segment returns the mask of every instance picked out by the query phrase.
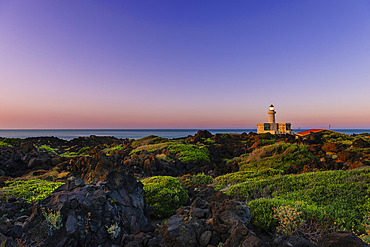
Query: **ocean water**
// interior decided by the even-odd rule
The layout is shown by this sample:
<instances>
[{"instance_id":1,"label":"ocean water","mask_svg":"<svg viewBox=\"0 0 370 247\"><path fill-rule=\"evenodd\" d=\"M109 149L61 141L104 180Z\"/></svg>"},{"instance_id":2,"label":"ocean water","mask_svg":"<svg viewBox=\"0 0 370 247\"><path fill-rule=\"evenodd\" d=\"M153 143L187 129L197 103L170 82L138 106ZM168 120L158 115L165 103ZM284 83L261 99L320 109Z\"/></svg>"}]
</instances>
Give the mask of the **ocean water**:
<instances>
[{"instance_id":1,"label":"ocean water","mask_svg":"<svg viewBox=\"0 0 370 247\"><path fill-rule=\"evenodd\" d=\"M154 135L167 138L174 138L185 137L189 135L194 135L199 129L58 129L54 130L50 129L25 129L9 130L0 129L0 137L9 138L26 138L31 137L52 136L67 140L79 137L87 137L91 135L102 136L113 136L117 138L123 139L127 138L132 139L138 139L150 135ZM244 132L248 133L251 132L256 132L256 129L208 129L212 134L221 133L236 133L240 134ZM333 129L333 130L341 133L350 134L370 133L370 129ZM295 134L306 130L308 129L295 129Z\"/></svg>"}]
</instances>

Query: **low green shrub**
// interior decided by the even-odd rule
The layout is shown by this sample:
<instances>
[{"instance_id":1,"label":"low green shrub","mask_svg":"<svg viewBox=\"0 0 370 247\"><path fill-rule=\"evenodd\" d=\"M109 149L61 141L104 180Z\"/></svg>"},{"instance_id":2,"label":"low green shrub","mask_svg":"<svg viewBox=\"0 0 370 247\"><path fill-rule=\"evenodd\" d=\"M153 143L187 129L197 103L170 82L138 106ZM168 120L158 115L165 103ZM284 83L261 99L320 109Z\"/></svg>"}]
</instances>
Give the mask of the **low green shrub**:
<instances>
[{"instance_id":1,"label":"low green shrub","mask_svg":"<svg viewBox=\"0 0 370 247\"><path fill-rule=\"evenodd\" d=\"M208 138L204 140L205 143L210 144L214 144L215 142L216 141L210 138Z\"/></svg>"},{"instance_id":2,"label":"low green shrub","mask_svg":"<svg viewBox=\"0 0 370 247\"><path fill-rule=\"evenodd\" d=\"M206 162L210 162L210 159L208 155L208 151L206 147L204 146L198 146L190 144L175 144L170 146L169 147L169 151L172 153L179 153L180 155L179 160L180 160L185 163L193 163Z\"/></svg>"},{"instance_id":3,"label":"low green shrub","mask_svg":"<svg viewBox=\"0 0 370 247\"><path fill-rule=\"evenodd\" d=\"M200 146L178 142L171 141L167 142L142 146L139 147L131 151L130 155L144 150L148 152L157 152L161 150L166 149L173 154L179 154L179 160L185 163L193 163L206 162L210 162L210 160L206 146Z\"/></svg>"},{"instance_id":4,"label":"low green shrub","mask_svg":"<svg viewBox=\"0 0 370 247\"><path fill-rule=\"evenodd\" d=\"M363 232L362 222L370 210L370 203L368 194L370 190L370 168L348 171L329 171L296 175L289 175L258 181L250 181L233 186L226 192L231 196L237 196L251 201L262 198L267 198L264 200L282 200L290 205L301 203L300 207L300 211L304 211L306 215L310 215L319 219L328 218L335 222L339 228L351 231Z\"/></svg>"},{"instance_id":5,"label":"low green shrub","mask_svg":"<svg viewBox=\"0 0 370 247\"><path fill-rule=\"evenodd\" d=\"M326 131L324 135L322 136L322 140L324 143L331 142L337 142L339 143L351 145L352 143L355 139L356 138L350 135L345 134L336 132L332 132Z\"/></svg>"},{"instance_id":6,"label":"low green shrub","mask_svg":"<svg viewBox=\"0 0 370 247\"><path fill-rule=\"evenodd\" d=\"M347 151L355 153L370 154L370 148L361 148L351 147L347 149Z\"/></svg>"},{"instance_id":7,"label":"low green shrub","mask_svg":"<svg viewBox=\"0 0 370 247\"><path fill-rule=\"evenodd\" d=\"M215 183L214 187L216 190L220 190L225 188L225 187L245 182L250 181L261 180L265 179L282 175L284 171L271 168L265 168L264 170L256 171L241 171L233 173L226 174L215 178Z\"/></svg>"},{"instance_id":8,"label":"low green shrub","mask_svg":"<svg viewBox=\"0 0 370 247\"><path fill-rule=\"evenodd\" d=\"M71 152L66 150L66 152L61 155L61 156L69 158L80 156L83 157L88 157L90 156L88 152L89 152L90 148L91 147L86 146L80 149L76 152Z\"/></svg>"},{"instance_id":9,"label":"low green shrub","mask_svg":"<svg viewBox=\"0 0 370 247\"><path fill-rule=\"evenodd\" d=\"M0 146L14 146L21 143L22 141L22 139L18 138L5 138L0 141Z\"/></svg>"},{"instance_id":10,"label":"low green shrub","mask_svg":"<svg viewBox=\"0 0 370 247\"><path fill-rule=\"evenodd\" d=\"M279 205L277 201L275 200L271 200L263 198L259 198L261 199L254 200L248 203L248 206L250 210L251 214L251 221L252 225L256 227L260 230L265 231L267 232L272 230L276 227L277 223L276 219L274 217L274 208Z\"/></svg>"},{"instance_id":11,"label":"low green shrub","mask_svg":"<svg viewBox=\"0 0 370 247\"><path fill-rule=\"evenodd\" d=\"M25 181L6 181L5 184L6 186L0 189L0 194L1 198L7 200L13 198L22 199L29 203L33 203L44 199L56 189L65 183L59 182L49 182L44 180L36 179L32 179Z\"/></svg>"},{"instance_id":12,"label":"low green shrub","mask_svg":"<svg viewBox=\"0 0 370 247\"><path fill-rule=\"evenodd\" d=\"M214 182L214 180L211 176L207 175L206 176L203 172L202 174L197 174L193 176L193 183L197 185L199 185L210 184Z\"/></svg>"},{"instance_id":13,"label":"low green shrub","mask_svg":"<svg viewBox=\"0 0 370 247\"><path fill-rule=\"evenodd\" d=\"M0 141L0 146L12 146L10 144L3 141Z\"/></svg>"},{"instance_id":14,"label":"low green shrub","mask_svg":"<svg viewBox=\"0 0 370 247\"><path fill-rule=\"evenodd\" d=\"M51 146L44 145L42 145L38 147L37 146L38 150L42 150L52 153L56 153L56 150L55 149L50 147Z\"/></svg>"},{"instance_id":15,"label":"low green shrub","mask_svg":"<svg viewBox=\"0 0 370 247\"><path fill-rule=\"evenodd\" d=\"M367 139L367 134L354 135L349 135L341 133L334 132L330 132L326 131L322 138L322 139L324 143L331 142L336 142L348 145L350 145L356 140L361 139L365 141L370 142L370 140L368 137Z\"/></svg>"},{"instance_id":16,"label":"low green shrub","mask_svg":"<svg viewBox=\"0 0 370 247\"><path fill-rule=\"evenodd\" d=\"M211 176L203 174L200 174L192 175L188 174L178 178L181 183L187 188L194 186L198 186L202 185L211 184L215 181L214 180Z\"/></svg>"},{"instance_id":17,"label":"low green shrub","mask_svg":"<svg viewBox=\"0 0 370 247\"><path fill-rule=\"evenodd\" d=\"M301 168L306 165L312 162L316 158L309 150L306 145L293 144L281 142L271 145L267 146L254 150L241 165L241 170L248 171L248 170L257 171L263 170L267 168L272 168L277 170L281 170L285 172L294 167Z\"/></svg>"},{"instance_id":18,"label":"low green shrub","mask_svg":"<svg viewBox=\"0 0 370 247\"><path fill-rule=\"evenodd\" d=\"M176 210L184 204L188 199L188 195L177 178L172 177L168 176L156 176L154 177L147 178L141 181L144 185L144 191L143 195L145 203L153 207L153 216L157 218L169 217L174 214Z\"/></svg>"},{"instance_id":19,"label":"low green shrub","mask_svg":"<svg viewBox=\"0 0 370 247\"><path fill-rule=\"evenodd\" d=\"M114 152L118 150L122 150L124 149L122 145L114 145L116 146L106 148L102 151L108 156L109 156L113 154L114 154Z\"/></svg>"},{"instance_id":20,"label":"low green shrub","mask_svg":"<svg viewBox=\"0 0 370 247\"><path fill-rule=\"evenodd\" d=\"M150 135L136 140L132 142L132 147L136 148L137 147L145 145L156 144L166 142L170 141L168 140L170 139L159 137L154 135Z\"/></svg>"}]
</instances>

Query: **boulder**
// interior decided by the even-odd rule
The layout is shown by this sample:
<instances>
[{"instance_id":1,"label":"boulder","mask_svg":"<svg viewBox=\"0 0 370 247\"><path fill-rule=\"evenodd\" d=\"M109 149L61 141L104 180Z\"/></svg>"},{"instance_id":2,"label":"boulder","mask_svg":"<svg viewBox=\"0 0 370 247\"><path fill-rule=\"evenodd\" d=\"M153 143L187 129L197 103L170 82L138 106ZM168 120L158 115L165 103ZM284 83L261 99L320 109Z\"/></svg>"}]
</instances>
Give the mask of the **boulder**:
<instances>
[{"instance_id":1,"label":"boulder","mask_svg":"<svg viewBox=\"0 0 370 247\"><path fill-rule=\"evenodd\" d=\"M336 231L338 232L330 233L328 234L323 236L319 241L317 245L317 247L350 247L348 246L355 247L362 247L369 246L353 233L346 231Z\"/></svg>"},{"instance_id":2,"label":"boulder","mask_svg":"<svg viewBox=\"0 0 370 247\"><path fill-rule=\"evenodd\" d=\"M210 221L213 228L217 233L223 234L227 233L229 229L239 222L245 225L247 225L250 223L251 217L250 211L246 203L233 200L226 200L221 203L215 202L211 202L211 208L213 216Z\"/></svg>"},{"instance_id":3,"label":"boulder","mask_svg":"<svg viewBox=\"0 0 370 247\"><path fill-rule=\"evenodd\" d=\"M237 222L230 230L230 235L224 245L222 246L227 247L267 247L268 245L258 237L257 236L254 232L249 229L243 224L241 222Z\"/></svg>"},{"instance_id":4,"label":"boulder","mask_svg":"<svg viewBox=\"0 0 370 247\"><path fill-rule=\"evenodd\" d=\"M169 246L188 247L197 246L197 232L188 222L184 221L182 217L180 216L172 216L168 221L165 226L165 232L163 236L163 246Z\"/></svg>"},{"instance_id":5,"label":"boulder","mask_svg":"<svg viewBox=\"0 0 370 247\"><path fill-rule=\"evenodd\" d=\"M315 247L315 245L308 240L300 237L294 236L279 236L275 238L273 242L274 246L279 247Z\"/></svg>"}]
</instances>

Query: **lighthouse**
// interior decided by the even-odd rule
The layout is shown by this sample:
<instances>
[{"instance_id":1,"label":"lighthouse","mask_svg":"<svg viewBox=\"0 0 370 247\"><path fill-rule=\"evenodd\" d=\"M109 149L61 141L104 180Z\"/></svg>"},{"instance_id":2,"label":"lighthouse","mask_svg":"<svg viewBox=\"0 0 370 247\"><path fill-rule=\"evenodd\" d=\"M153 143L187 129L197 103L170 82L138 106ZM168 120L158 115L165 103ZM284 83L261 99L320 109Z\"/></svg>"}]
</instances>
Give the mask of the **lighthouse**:
<instances>
[{"instance_id":1,"label":"lighthouse","mask_svg":"<svg viewBox=\"0 0 370 247\"><path fill-rule=\"evenodd\" d=\"M268 113L269 117L268 123L275 123L275 117L276 111L274 110L274 106L271 104L269 108L269 109Z\"/></svg>"},{"instance_id":2,"label":"lighthouse","mask_svg":"<svg viewBox=\"0 0 370 247\"><path fill-rule=\"evenodd\" d=\"M258 123L257 126L257 133L262 133L281 134L294 134L294 131L291 130L291 123L276 123L275 117L276 113L275 108L273 104L271 104L269 108L268 115L268 122L266 123Z\"/></svg>"}]
</instances>

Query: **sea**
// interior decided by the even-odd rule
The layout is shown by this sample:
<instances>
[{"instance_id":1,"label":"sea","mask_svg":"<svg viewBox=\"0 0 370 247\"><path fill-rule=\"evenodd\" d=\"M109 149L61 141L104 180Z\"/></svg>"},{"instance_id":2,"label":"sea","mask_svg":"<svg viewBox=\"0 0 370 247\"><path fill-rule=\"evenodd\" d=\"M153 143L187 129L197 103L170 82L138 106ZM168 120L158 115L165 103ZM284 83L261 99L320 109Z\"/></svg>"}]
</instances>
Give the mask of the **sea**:
<instances>
[{"instance_id":1,"label":"sea","mask_svg":"<svg viewBox=\"0 0 370 247\"><path fill-rule=\"evenodd\" d=\"M92 135L99 136L112 136L121 139L129 138L130 139L138 139L150 135L154 135L166 138L175 138L186 137L189 135L193 135L200 129L0 129L0 137L7 138L17 138L40 137L57 137L61 139L69 140L80 137L88 137ZM240 134L243 133L256 132L256 129L206 129L213 134L220 133L236 133ZM353 134L370 133L370 129L332 129L335 131L346 134ZM308 129L294 129L295 133L298 133Z\"/></svg>"}]
</instances>

